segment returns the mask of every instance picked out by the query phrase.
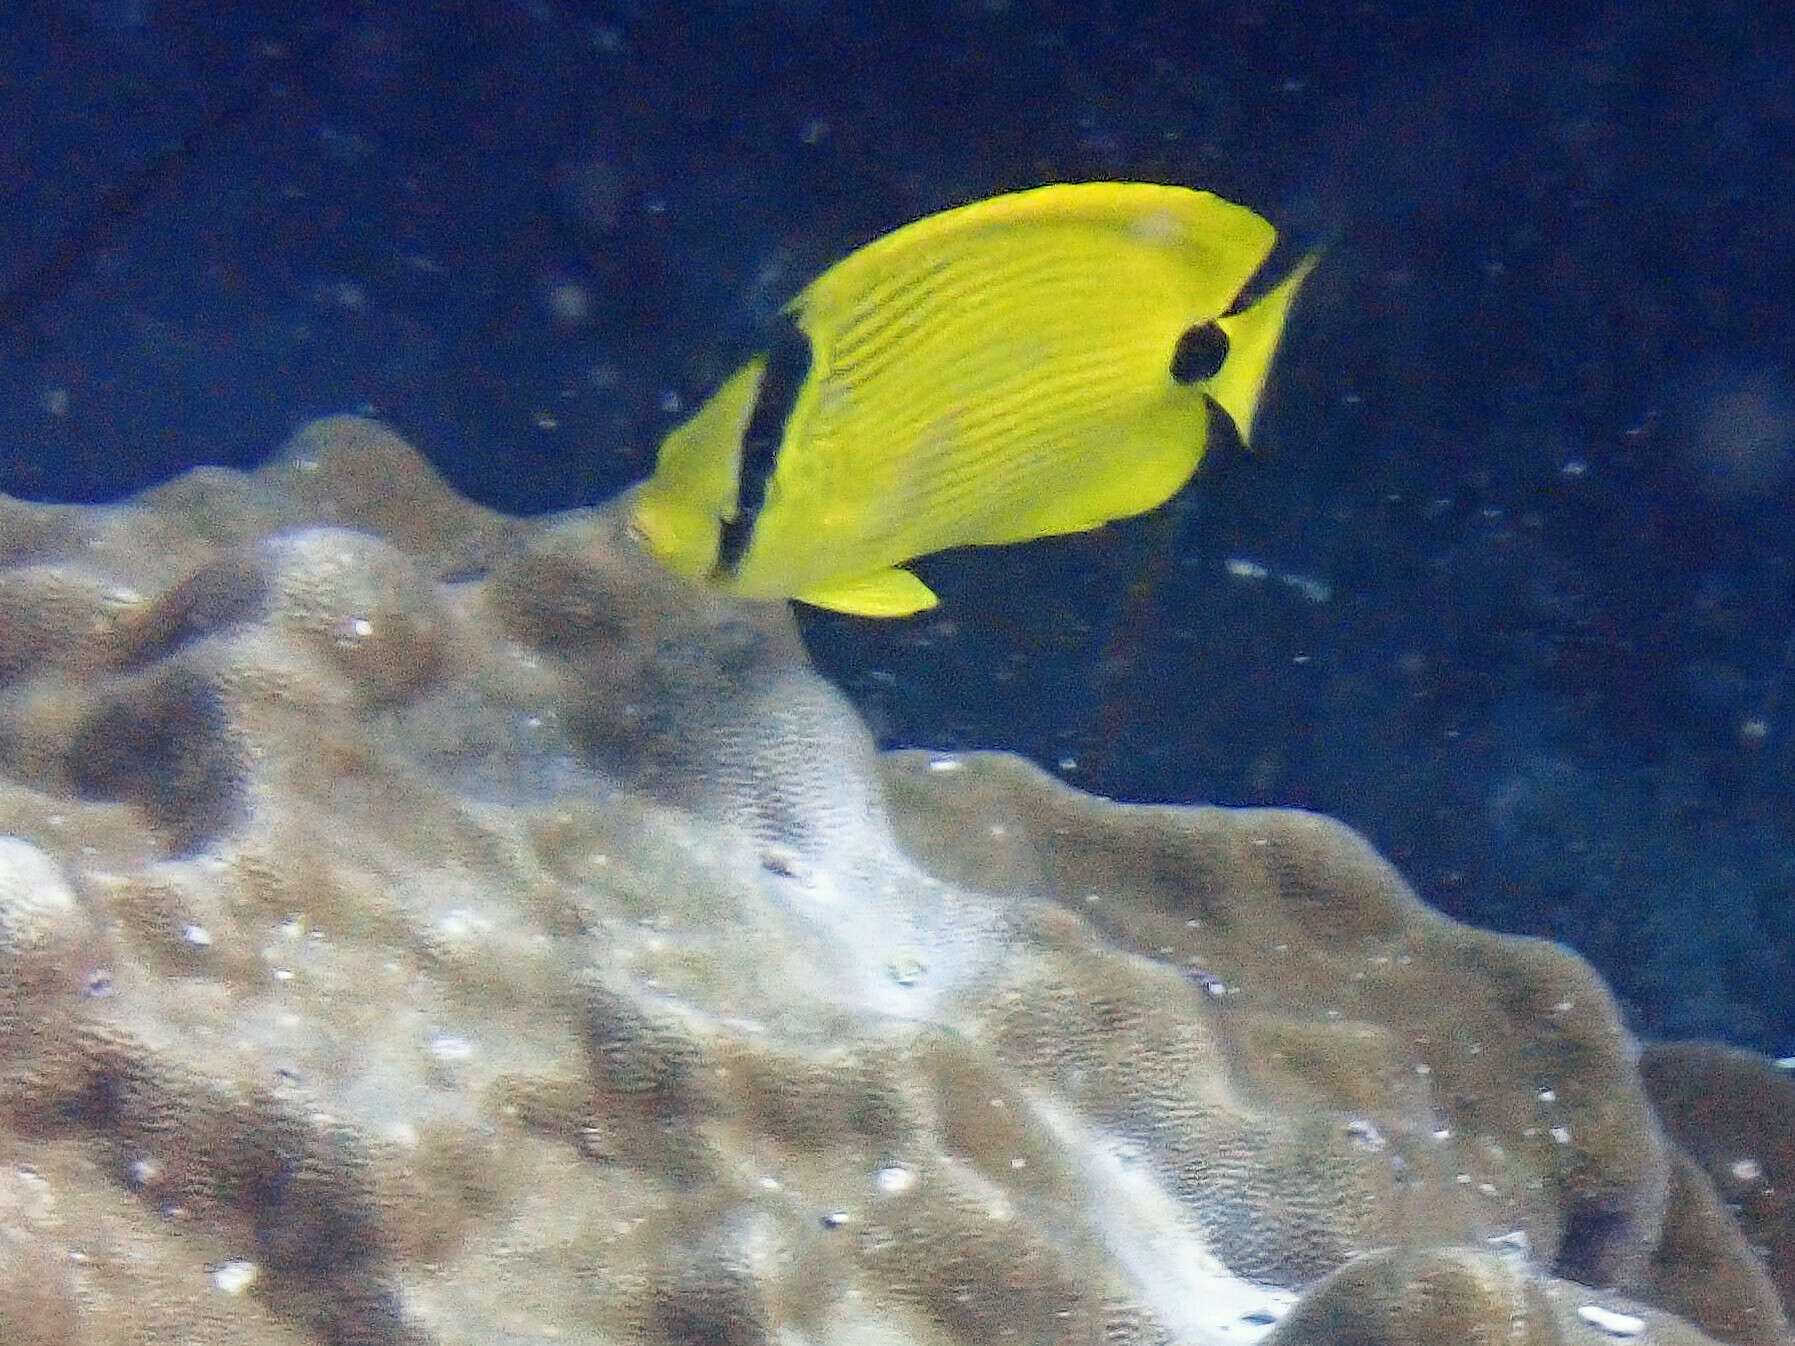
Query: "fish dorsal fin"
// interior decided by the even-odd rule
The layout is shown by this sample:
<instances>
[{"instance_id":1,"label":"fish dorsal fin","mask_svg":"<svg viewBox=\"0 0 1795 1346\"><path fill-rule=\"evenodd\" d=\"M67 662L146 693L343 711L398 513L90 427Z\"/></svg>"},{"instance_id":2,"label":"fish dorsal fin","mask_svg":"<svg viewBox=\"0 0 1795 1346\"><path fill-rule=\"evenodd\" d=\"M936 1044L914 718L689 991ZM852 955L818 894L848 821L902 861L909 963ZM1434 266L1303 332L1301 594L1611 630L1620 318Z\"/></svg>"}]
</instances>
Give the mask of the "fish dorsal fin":
<instances>
[{"instance_id":1,"label":"fish dorsal fin","mask_svg":"<svg viewBox=\"0 0 1795 1346\"><path fill-rule=\"evenodd\" d=\"M1186 259L1175 282L1181 303L1207 316L1224 311L1271 251L1277 235L1269 223L1250 210L1206 192L1142 182L1055 183L980 200L916 220L855 250L808 284L790 306L809 332L824 329L850 345L861 337L852 329L858 324L892 340L891 307L939 304L968 264L983 269L980 280L1010 281L996 290L980 289L977 302L1018 305L1017 310L992 317L992 325L1036 318L1055 271L1041 263L1056 260L1078 272L1080 282L1099 277L1135 250L1175 253Z\"/></svg>"},{"instance_id":2,"label":"fish dorsal fin","mask_svg":"<svg viewBox=\"0 0 1795 1346\"><path fill-rule=\"evenodd\" d=\"M794 596L800 601L821 608L866 617L903 617L936 606L940 600L915 574L895 567L840 580L832 580L807 589Z\"/></svg>"},{"instance_id":3,"label":"fish dorsal fin","mask_svg":"<svg viewBox=\"0 0 1795 1346\"><path fill-rule=\"evenodd\" d=\"M1288 310L1301 284L1319 260L1319 253L1312 253L1301 260L1284 280L1245 310L1218 318L1217 323L1229 337L1229 354L1221 369L1205 384L1209 396L1229 415L1243 444L1249 444L1254 417L1283 330Z\"/></svg>"}]
</instances>

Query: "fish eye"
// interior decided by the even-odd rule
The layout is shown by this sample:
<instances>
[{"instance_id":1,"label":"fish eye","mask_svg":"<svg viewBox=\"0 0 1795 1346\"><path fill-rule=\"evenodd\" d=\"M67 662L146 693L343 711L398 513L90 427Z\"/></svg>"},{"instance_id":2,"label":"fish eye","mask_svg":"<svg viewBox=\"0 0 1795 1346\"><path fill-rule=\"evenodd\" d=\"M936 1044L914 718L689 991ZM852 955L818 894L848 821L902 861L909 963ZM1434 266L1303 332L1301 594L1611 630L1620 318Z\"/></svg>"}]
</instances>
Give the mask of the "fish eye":
<instances>
[{"instance_id":1,"label":"fish eye","mask_svg":"<svg viewBox=\"0 0 1795 1346\"><path fill-rule=\"evenodd\" d=\"M1186 385L1211 379L1220 370L1229 352L1229 338L1218 323L1213 320L1187 328L1181 335L1174 350L1170 365L1170 375L1177 383Z\"/></svg>"}]
</instances>

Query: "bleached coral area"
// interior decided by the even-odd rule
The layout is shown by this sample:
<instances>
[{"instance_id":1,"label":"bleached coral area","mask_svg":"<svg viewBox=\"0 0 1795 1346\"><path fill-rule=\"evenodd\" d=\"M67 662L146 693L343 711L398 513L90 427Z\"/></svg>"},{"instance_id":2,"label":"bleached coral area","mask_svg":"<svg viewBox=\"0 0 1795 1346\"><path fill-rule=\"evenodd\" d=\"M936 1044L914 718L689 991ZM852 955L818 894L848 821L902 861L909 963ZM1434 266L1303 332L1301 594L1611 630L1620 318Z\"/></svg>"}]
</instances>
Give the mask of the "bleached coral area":
<instances>
[{"instance_id":1,"label":"bleached coral area","mask_svg":"<svg viewBox=\"0 0 1795 1346\"><path fill-rule=\"evenodd\" d=\"M14 1344L549 1343L655 1346L1617 1341L1789 1343L1795 1088L1768 1066L1693 1047L1640 1054L1595 975L1562 948L1465 929L1428 910L1348 828L1303 812L1124 807L1075 792L1009 756L879 755L847 703L811 672L783 610L732 607L683 589L639 557L609 510L523 523L459 501L408 447L375 424L343 417L310 427L258 473L199 472L113 508L0 506L0 1343Z\"/></svg>"}]
</instances>

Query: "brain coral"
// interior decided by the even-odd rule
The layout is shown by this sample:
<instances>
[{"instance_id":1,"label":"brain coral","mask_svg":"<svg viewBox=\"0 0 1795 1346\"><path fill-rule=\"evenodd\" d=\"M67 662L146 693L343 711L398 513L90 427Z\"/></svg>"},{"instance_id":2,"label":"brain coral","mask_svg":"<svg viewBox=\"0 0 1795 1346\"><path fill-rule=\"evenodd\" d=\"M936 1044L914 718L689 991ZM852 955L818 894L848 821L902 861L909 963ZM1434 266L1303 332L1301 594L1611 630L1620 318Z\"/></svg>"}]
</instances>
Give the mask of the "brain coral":
<instances>
[{"instance_id":1,"label":"brain coral","mask_svg":"<svg viewBox=\"0 0 1795 1346\"><path fill-rule=\"evenodd\" d=\"M849 706L808 668L784 610L734 607L681 588L642 560L605 509L525 524L459 501L388 431L344 417L311 426L257 473L196 472L117 508L52 508L0 500L0 1343L612 1343L616 1346L1028 1343L1791 1341L1775 1285L1714 1186L1752 1156L1681 1148L1706 1058L1655 1053L1649 1097L1633 1044L1594 974L1562 948L1469 930L1435 914L1347 827L1303 812L1121 806L1075 792L1010 756L879 755Z\"/></svg>"}]
</instances>

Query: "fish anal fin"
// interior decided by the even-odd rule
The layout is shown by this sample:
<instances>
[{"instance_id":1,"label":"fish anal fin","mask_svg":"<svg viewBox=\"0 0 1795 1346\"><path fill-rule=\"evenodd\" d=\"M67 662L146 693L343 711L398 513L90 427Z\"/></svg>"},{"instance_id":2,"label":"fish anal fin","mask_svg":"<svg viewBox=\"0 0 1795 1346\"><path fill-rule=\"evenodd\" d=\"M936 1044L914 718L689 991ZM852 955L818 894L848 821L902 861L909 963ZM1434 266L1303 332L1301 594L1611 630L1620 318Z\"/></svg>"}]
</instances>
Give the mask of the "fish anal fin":
<instances>
[{"instance_id":1,"label":"fish anal fin","mask_svg":"<svg viewBox=\"0 0 1795 1346\"><path fill-rule=\"evenodd\" d=\"M932 590L911 572L894 567L845 579L828 581L806 589L795 595L796 599L812 606L859 616L888 618L908 616L935 606L940 602Z\"/></svg>"}]
</instances>

